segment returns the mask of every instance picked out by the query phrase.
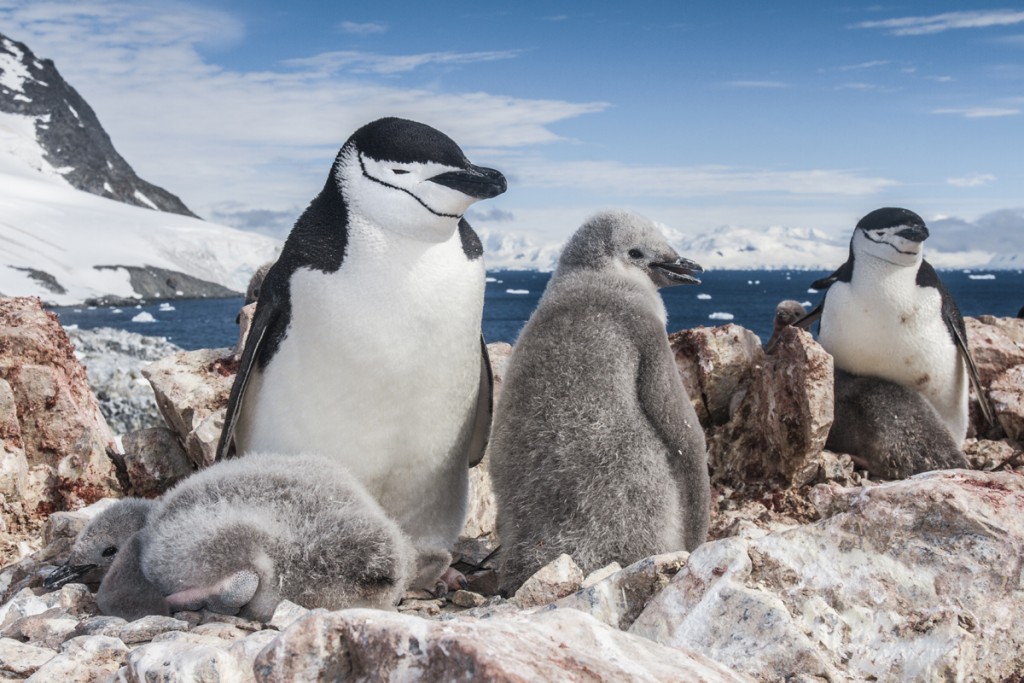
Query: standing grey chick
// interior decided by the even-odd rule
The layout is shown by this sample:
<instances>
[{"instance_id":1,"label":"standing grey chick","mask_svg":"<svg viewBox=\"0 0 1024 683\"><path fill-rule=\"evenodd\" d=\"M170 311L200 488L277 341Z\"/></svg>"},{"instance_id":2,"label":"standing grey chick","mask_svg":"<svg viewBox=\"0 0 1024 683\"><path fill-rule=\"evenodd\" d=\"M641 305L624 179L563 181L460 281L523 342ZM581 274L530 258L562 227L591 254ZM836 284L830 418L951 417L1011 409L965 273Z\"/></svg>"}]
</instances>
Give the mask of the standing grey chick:
<instances>
[{"instance_id":1,"label":"standing grey chick","mask_svg":"<svg viewBox=\"0 0 1024 683\"><path fill-rule=\"evenodd\" d=\"M773 320L773 329L771 337L763 347L769 351L774 348L777 341L778 336L782 330L804 317L806 310L802 303L794 300L783 300L777 304Z\"/></svg>"},{"instance_id":2,"label":"standing grey chick","mask_svg":"<svg viewBox=\"0 0 1024 683\"><path fill-rule=\"evenodd\" d=\"M561 553L569 553L585 572L615 561L626 564L650 555L695 546L705 541L709 520L709 483L704 435L684 388L665 331L667 316L657 288L699 281L692 275L703 270L695 263L679 257L651 222L626 211L600 213L582 226L568 242L542 298L515 345L494 416L490 447L490 468L497 505L497 530L501 545L500 590L511 594L534 572Z\"/></svg>"},{"instance_id":3,"label":"standing grey chick","mask_svg":"<svg viewBox=\"0 0 1024 683\"><path fill-rule=\"evenodd\" d=\"M414 572L415 553L409 540L358 482L333 460L321 456L253 453L245 458L220 462L187 478L170 491L150 510L143 527L126 542L132 553L119 552L99 590L117 598L100 605L103 612L132 619L147 614L202 609L267 621L282 598L309 608L393 607L405 592ZM141 612L136 609L134 592L144 583L152 586L165 602ZM135 504L130 498L103 512L92 524L106 524L105 517L123 516L119 507ZM75 544L97 544L98 535L83 535Z\"/></svg>"}]
</instances>

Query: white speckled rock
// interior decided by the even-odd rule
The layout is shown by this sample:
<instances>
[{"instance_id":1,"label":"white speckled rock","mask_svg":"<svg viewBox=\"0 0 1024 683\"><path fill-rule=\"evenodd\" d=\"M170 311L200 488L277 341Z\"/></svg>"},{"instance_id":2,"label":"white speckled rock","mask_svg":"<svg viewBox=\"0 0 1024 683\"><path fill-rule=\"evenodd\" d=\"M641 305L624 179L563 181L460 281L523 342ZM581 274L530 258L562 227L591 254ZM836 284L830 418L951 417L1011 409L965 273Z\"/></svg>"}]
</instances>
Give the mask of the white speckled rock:
<instances>
[{"instance_id":1,"label":"white speckled rock","mask_svg":"<svg viewBox=\"0 0 1024 683\"><path fill-rule=\"evenodd\" d=\"M139 643L153 640L159 634L176 631L186 631L190 628L188 622L167 616L153 615L148 615L125 624L119 632L118 637L127 644Z\"/></svg>"},{"instance_id":2,"label":"white speckled rock","mask_svg":"<svg viewBox=\"0 0 1024 683\"><path fill-rule=\"evenodd\" d=\"M143 645L131 651L124 666L117 671L115 680L121 683L147 683L151 681L160 681L164 683L248 683L253 680L252 670L243 668L235 656L222 647L201 643L190 642L190 638L154 642Z\"/></svg>"},{"instance_id":3,"label":"white speckled rock","mask_svg":"<svg viewBox=\"0 0 1024 683\"><path fill-rule=\"evenodd\" d=\"M669 648L616 630L576 610L553 609L536 613L477 620L464 618L440 622L402 614L369 610L315 611L292 626L258 656L253 669L259 683L329 680L454 681L742 681L749 680L698 654Z\"/></svg>"},{"instance_id":4,"label":"white speckled rock","mask_svg":"<svg viewBox=\"0 0 1024 683\"><path fill-rule=\"evenodd\" d=\"M925 473L907 480L869 487L853 497L847 510L825 521L752 540L730 538L706 544L693 551L687 564L637 619L629 631L667 645L692 649L762 680L781 680L797 674L843 680L1013 680L1024 668L1024 579L1020 565L1024 550L1024 477L1015 473L988 473L954 470Z\"/></svg>"},{"instance_id":5,"label":"white speckled rock","mask_svg":"<svg viewBox=\"0 0 1024 683\"><path fill-rule=\"evenodd\" d=\"M128 653L128 648L119 639L103 636L81 636L70 639L63 644L59 653L35 672L28 680L34 683L46 683L59 681L63 683L90 683L109 680L122 665Z\"/></svg>"},{"instance_id":6,"label":"white speckled rock","mask_svg":"<svg viewBox=\"0 0 1024 683\"><path fill-rule=\"evenodd\" d=\"M310 610L287 600L282 600L277 606L268 624L272 627L279 630L283 630L300 618L308 614Z\"/></svg>"},{"instance_id":7,"label":"white speckled rock","mask_svg":"<svg viewBox=\"0 0 1024 683\"><path fill-rule=\"evenodd\" d=\"M583 572L568 554L562 554L543 567L525 581L515 594L514 599L515 604L521 608L528 608L551 603L578 590L582 585L584 577Z\"/></svg>"},{"instance_id":8,"label":"white speckled rock","mask_svg":"<svg viewBox=\"0 0 1024 683\"><path fill-rule=\"evenodd\" d=\"M56 656L57 652L52 649L29 644L10 638L0 637L0 672L5 672L22 677L27 677L34 673L42 666Z\"/></svg>"}]
</instances>

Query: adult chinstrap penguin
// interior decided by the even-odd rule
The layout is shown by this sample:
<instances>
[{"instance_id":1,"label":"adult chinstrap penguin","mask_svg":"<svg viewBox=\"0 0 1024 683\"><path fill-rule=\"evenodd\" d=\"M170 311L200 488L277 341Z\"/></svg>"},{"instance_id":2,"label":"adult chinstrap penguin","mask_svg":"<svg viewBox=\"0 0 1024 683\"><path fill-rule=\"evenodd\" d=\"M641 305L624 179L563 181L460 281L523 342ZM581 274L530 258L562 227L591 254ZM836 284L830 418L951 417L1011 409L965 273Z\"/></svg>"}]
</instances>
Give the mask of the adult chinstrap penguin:
<instances>
[{"instance_id":1,"label":"adult chinstrap penguin","mask_svg":"<svg viewBox=\"0 0 1024 683\"><path fill-rule=\"evenodd\" d=\"M314 455L253 454L244 458L218 463L183 480L158 501L121 500L99 514L79 535L66 568L59 568L47 581L50 588L100 570L102 577L96 599L102 613L132 619L145 615L202 609L264 621L268 620L282 598L309 608L342 609L352 607L392 608L401 598L413 576L416 555L408 538L354 479L332 459Z\"/></svg>"},{"instance_id":2,"label":"adult chinstrap penguin","mask_svg":"<svg viewBox=\"0 0 1024 683\"><path fill-rule=\"evenodd\" d=\"M571 555L586 572L616 561L627 564L653 554L697 546L706 539L709 516L709 484L704 436L681 380L665 331L666 313L657 288L696 282L700 266L677 255L651 222L628 212L605 212L586 222L568 242L536 310L520 334L511 356L496 409L489 452L491 474L497 507L497 531L501 545L499 583L502 593L513 593L532 573L563 552Z\"/></svg>"},{"instance_id":3,"label":"adult chinstrap penguin","mask_svg":"<svg viewBox=\"0 0 1024 683\"><path fill-rule=\"evenodd\" d=\"M418 122L386 117L358 129L340 149L325 186L296 223L264 281L229 403L217 459L263 450L287 454L314 450L345 465L412 538L421 555L415 589L445 590L438 580L450 560L449 550L464 522L469 467L482 458L490 425L492 388L489 363L481 332L485 274L480 240L462 216L471 203L503 193L507 185L500 172L471 164L456 143L441 132Z\"/></svg>"},{"instance_id":4,"label":"adult chinstrap penguin","mask_svg":"<svg viewBox=\"0 0 1024 683\"><path fill-rule=\"evenodd\" d=\"M848 260L830 276L812 284L814 289L827 290L821 303L796 325L807 327L820 318L818 341L834 357L835 367L855 375L879 377L917 391L934 407L956 444L962 444L968 428L968 380L973 384L986 418L991 421L991 412L977 378L977 372L968 348L965 324L956 303L930 264L923 257L923 243L930 233L919 215L902 208L881 208L860 219L852 235Z\"/></svg>"}]
</instances>

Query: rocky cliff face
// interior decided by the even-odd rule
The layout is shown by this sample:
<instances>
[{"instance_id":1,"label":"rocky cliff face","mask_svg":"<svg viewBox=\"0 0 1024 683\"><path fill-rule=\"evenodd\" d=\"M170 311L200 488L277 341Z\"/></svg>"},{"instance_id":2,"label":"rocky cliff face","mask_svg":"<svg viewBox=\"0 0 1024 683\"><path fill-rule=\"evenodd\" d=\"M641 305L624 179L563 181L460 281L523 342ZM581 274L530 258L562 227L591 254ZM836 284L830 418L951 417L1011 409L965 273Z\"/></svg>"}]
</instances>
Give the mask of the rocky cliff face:
<instances>
[{"instance_id":1,"label":"rocky cliff face","mask_svg":"<svg viewBox=\"0 0 1024 683\"><path fill-rule=\"evenodd\" d=\"M64 80L51 60L37 58L27 46L0 34L0 112L29 117L33 120L38 143L44 151L46 160L75 188L131 205L190 216L195 216L177 196L138 177L132 168L116 150L93 110L74 88Z\"/></svg>"}]
</instances>

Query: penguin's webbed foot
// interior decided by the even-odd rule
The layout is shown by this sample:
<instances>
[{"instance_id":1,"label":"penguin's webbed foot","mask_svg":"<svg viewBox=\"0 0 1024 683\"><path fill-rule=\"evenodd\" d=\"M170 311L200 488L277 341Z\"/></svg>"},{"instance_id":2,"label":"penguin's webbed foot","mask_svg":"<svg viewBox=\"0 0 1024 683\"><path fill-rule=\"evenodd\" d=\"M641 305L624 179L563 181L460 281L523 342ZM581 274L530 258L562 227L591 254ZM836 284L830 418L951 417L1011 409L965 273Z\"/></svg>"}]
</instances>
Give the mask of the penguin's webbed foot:
<instances>
[{"instance_id":1,"label":"penguin's webbed foot","mask_svg":"<svg viewBox=\"0 0 1024 683\"><path fill-rule=\"evenodd\" d=\"M188 589L171 594L166 599L172 613L179 611L197 611L203 608L221 614L236 615L244 605L251 601L259 585L259 577L256 572L249 570L242 570L231 575L216 584Z\"/></svg>"}]
</instances>

